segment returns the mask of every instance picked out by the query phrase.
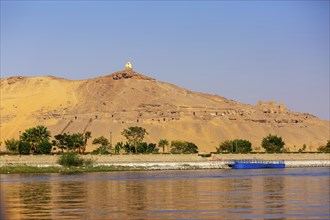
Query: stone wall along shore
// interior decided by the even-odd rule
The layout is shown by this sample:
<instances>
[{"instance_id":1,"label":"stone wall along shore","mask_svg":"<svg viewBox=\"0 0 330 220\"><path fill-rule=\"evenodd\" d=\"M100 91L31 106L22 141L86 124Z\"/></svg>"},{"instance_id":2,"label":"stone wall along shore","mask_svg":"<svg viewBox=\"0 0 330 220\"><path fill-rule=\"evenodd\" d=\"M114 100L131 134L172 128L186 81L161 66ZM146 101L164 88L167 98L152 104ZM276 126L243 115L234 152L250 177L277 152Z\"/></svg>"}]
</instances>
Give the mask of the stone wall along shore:
<instances>
[{"instance_id":1,"label":"stone wall along shore","mask_svg":"<svg viewBox=\"0 0 330 220\"><path fill-rule=\"evenodd\" d=\"M307 153L299 154L289 154L215 154L208 158L204 158L195 154L162 154L128 155L82 155L83 158L87 159L91 159L95 161L95 166L120 166L143 167L147 169L190 169L194 168L198 169L227 168L226 160L242 160L246 159L267 160L285 160L286 167L319 167L321 166L330 167L330 154L311 154ZM0 158L0 166L15 165L44 166L58 166L57 161L60 155L26 155L22 156L14 155L2 155Z\"/></svg>"}]
</instances>

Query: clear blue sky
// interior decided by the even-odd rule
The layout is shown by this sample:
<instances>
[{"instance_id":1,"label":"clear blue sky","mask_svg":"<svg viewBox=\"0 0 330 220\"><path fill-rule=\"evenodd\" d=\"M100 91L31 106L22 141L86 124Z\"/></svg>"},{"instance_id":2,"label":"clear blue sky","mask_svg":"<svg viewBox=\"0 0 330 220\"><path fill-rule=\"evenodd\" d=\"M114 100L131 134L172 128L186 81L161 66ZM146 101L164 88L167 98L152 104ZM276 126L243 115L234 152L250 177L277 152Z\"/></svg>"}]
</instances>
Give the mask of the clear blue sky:
<instances>
[{"instance_id":1,"label":"clear blue sky","mask_svg":"<svg viewBox=\"0 0 330 220\"><path fill-rule=\"evenodd\" d=\"M191 90L220 95L243 103L256 104L258 100L272 100L285 103L287 107L293 111L306 112L313 114L323 119L329 119L329 1L178 1L164 1L160 2L142 1L69 1L1 1L1 78L15 75L32 76L52 75L72 79L85 79L107 74L123 69L126 62L130 59L135 70L159 80L172 83Z\"/></svg>"}]
</instances>

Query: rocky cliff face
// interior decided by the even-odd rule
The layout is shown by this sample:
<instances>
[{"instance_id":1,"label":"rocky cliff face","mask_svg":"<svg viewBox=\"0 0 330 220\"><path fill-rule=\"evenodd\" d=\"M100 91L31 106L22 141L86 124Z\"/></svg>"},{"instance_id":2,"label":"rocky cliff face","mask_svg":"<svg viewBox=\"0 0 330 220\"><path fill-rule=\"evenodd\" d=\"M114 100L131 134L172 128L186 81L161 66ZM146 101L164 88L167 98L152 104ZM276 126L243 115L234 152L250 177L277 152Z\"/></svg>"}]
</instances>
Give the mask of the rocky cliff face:
<instances>
[{"instance_id":1,"label":"rocky cliff face","mask_svg":"<svg viewBox=\"0 0 330 220\"><path fill-rule=\"evenodd\" d=\"M145 127L150 135L145 140L155 142L164 138L171 140L179 139L195 142L202 151L215 151L215 147L224 140L236 138L243 138L251 141L255 149L259 149L262 138L270 133L282 136L286 143L286 147L297 151L303 144L307 144L307 150L314 150L320 145L325 144L329 136L329 121L323 121L309 114L292 112L281 103L260 101L256 106L239 103L220 96L204 94L190 91L168 83L161 82L129 69L108 75L91 79L74 81L53 77L12 77L1 80L1 141L13 137L18 137L20 131L39 124L43 124L49 127L53 135L62 132L83 132L87 130L91 131L93 138L103 135L107 137L112 133L114 142L125 140L120 134L123 128L134 125Z\"/></svg>"}]
</instances>

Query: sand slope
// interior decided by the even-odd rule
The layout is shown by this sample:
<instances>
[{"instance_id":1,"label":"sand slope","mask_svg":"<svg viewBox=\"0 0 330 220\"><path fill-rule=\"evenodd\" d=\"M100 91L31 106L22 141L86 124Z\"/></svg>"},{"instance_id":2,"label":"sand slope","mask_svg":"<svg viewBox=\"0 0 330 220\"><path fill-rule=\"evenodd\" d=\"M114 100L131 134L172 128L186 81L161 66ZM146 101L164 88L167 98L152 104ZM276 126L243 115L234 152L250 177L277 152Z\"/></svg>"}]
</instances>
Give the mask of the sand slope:
<instances>
[{"instance_id":1,"label":"sand slope","mask_svg":"<svg viewBox=\"0 0 330 220\"><path fill-rule=\"evenodd\" d=\"M157 142L163 138L170 140L178 139L191 141L197 144L202 151L211 152L224 140L238 138L247 139L251 141L255 149L259 149L262 138L270 133L282 136L288 149L297 151L303 144L307 144L307 150L314 150L319 146L325 144L329 138L329 121L323 121L309 114L293 112L285 108L284 104L280 104L273 102L261 102L254 106L240 103L218 96L193 92L168 83L160 82L131 70L125 70L97 78L75 81L58 78L50 76L44 77L13 77L1 79L1 141L13 137L17 138L25 129L40 124L47 125L53 135L63 132L78 132L91 131L93 138L103 135L109 138L112 132L112 142L124 141L124 137L120 136L121 131L129 126L141 126L146 128L149 133L145 140L149 142ZM87 149L91 151L94 147L90 142ZM3 143L0 150L4 150Z\"/></svg>"}]
</instances>

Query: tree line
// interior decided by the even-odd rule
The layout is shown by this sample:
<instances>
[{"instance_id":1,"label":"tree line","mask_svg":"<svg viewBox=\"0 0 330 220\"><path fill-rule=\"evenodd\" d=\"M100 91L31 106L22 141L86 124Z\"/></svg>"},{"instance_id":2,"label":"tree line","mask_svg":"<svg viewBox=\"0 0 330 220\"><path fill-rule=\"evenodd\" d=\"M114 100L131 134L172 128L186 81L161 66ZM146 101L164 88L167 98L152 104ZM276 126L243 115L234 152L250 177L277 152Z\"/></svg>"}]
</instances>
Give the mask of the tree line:
<instances>
[{"instance_id":1,"label":"tree line","mask_svg":"<svg viewBox=\"0 0 330 220\"><path fill-rule=\"evenodd\" d=\"M219 153L248 153L252 152L252 145L250 141L246 140L239 139L236 139L232 140L227 140L223 142L216 149L218 154ZM261 140L261 145L267 153L285 153L289 151L285 148L284 149L285 143L280 136L270 134L265 137ZM330 140L328 140L326 145L318 147L318 152L330 153ZM298 150L298 152L303 152L306 150L306 146L304 143L303 147Z\"/></svg>"},{"instance_id":2,"label":"tree line","mask_svg":"<svg viewBox=\"0 0 330 220\"><path fill-rule=\"evenodd\" d=\"M63 152L70 152L85 153L88 139L92 138L92 134L89 130L84 133L76 133L70 134L68 133L58 134L54 136L53 140L51 140L51 135L49 130L44 125L39 125L35 127L27 129L19 136L19 139L11 139L5 140L6 149L10 152L26 155L31 154L49 154L56 151ZM162 139L157 143L148 143L144 141L144 138L148 133L145 128L134 126L123 130L121 134L126 138L126 142L117 142L113 147L109 140L103 136L92 139L92 144L98 147L90 153L95 154L101 154L140 153L159 153L160 147L164 154L166 146L170 148L170 153L198 153L198 148L193 142L175 140L170 142L166 139Z\"/></svg>"},{"instance_id":3,"label":"tree line","mask_svg":"<svg viewBox=\"0 0 330 220\"><path fill-rule=\"evenodd\" d=\"M92 134L89 130L84 133L78 133L68 134L70 133L57 134L51 141L51 135L49 130L44 125L37 125L39 126L27 129L19 136L19 139L11 139L5 140L5 145L8 151L25 155L30 154L49 154L52 152L70 152L85 153L88 139L92 138ZM126 142L118 142L113 146L108 139L103 136L92 139L92 144L98 147L90 153L95 154L112 154L131 153L135 154L140 153L159 153L160 151L165 152L165 148L169 149L167 152L175 154L178 153L198 153L198 146L192 142L186 141L174 140L170 142L166 139L159 140L158 144L154 143L148 143L143 140L148 133L145 128L137 126L125 128L121 133L126 139ZM252 152L252 145L250 141L241 139L223 141L216 149L216 153L247 153ZM275 153L288 152L284 147L285 143L282 139L282 137L270 134L262 139L261 144L265 151L271 153ZM330 153L330 140L327 144L318 148L318 152L325 152ZM304 147L298 150L301 152L305 151L306 146L304 144Z\"/></svg>"}]
</instances>

